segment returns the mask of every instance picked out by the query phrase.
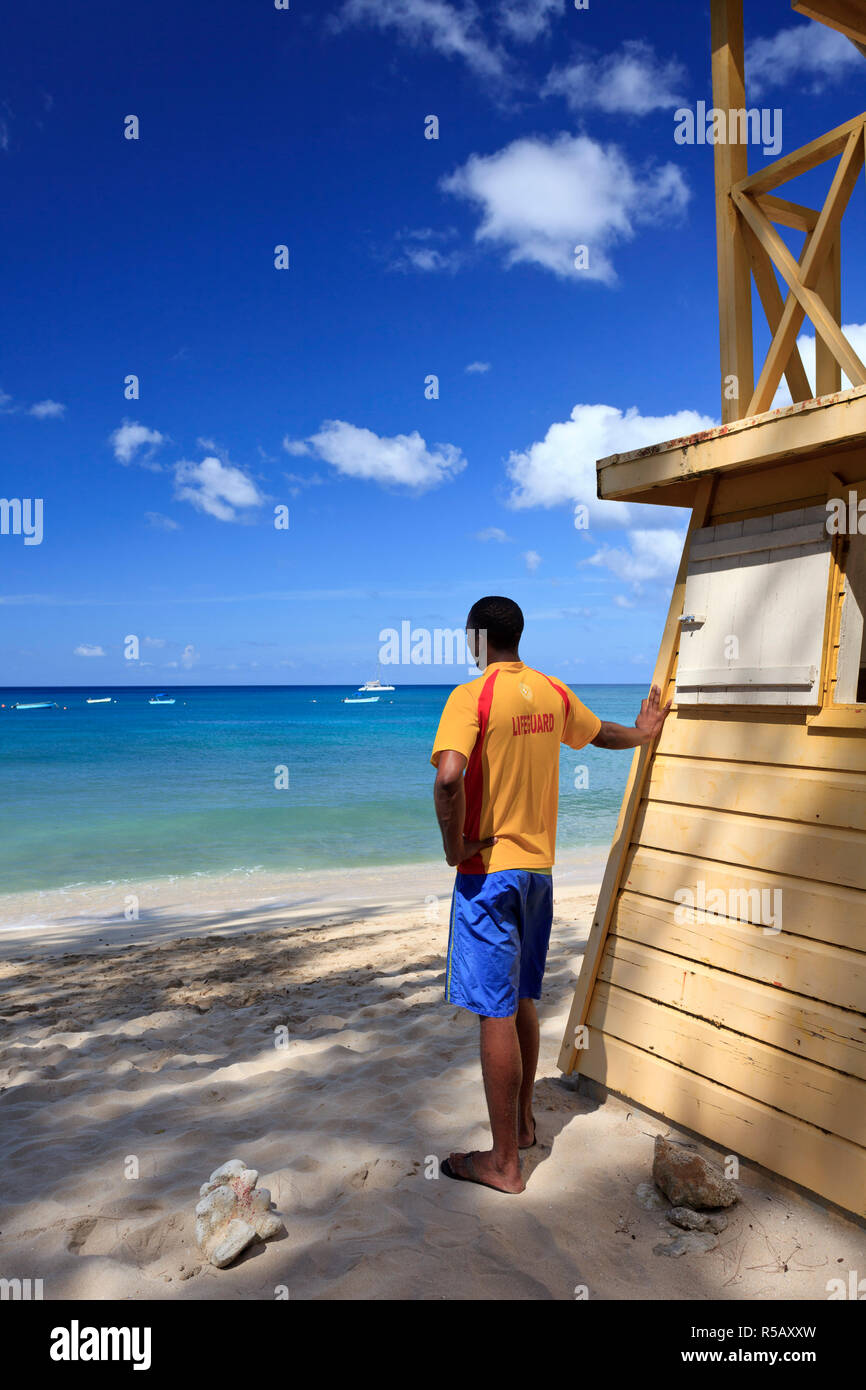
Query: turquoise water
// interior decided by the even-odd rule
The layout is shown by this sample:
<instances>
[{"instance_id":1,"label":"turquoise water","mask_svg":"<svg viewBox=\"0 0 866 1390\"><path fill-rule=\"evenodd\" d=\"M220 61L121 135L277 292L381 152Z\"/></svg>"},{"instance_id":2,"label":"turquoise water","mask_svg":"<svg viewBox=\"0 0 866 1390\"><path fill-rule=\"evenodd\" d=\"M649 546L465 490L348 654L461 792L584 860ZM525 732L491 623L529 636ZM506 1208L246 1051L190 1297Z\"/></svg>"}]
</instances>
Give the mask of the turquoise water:
<instances>
[{"instance_id":1,"label":"turquoise water","mask_svg":"<svg viewBox=\"0 0 866 1390\"><path fill-rule=\"evenodd\" d=\"M291 870L383 865L440 859L441 845L432 807L430 747L449 688L414 686L381 696L377 704L343 706L346 687L174 688L174 706L149 706L150 689L69 689L0 691L0 754L3 788L0 834L0 893L234 870ZM610 843L631 755L589 748L578 752L562 749L559 854ZM642 686L581 686L576 692L599 716L631 724L639 708ZM11 711L11 701L56 700L61 709ZM288 789L274 789L275 767L288 768ZM88 695L113 694L115 704L87 706ZM588 768L588 788L575 790L575 768Z\"/></svg>"}]
</instances>

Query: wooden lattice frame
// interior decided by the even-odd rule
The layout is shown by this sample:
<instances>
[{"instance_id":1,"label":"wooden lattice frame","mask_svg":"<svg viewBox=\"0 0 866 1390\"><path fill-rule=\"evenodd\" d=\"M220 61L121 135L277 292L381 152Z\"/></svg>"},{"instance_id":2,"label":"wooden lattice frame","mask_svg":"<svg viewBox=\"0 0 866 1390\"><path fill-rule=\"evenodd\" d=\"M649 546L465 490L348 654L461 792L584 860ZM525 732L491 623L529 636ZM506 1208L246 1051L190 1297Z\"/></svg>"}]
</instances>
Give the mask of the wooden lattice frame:
<instances>
[{"instance_id":1,"label":"wooden lattice frame","mask_svg":"<svg viewBox=\"0 0 866 1390\"><path fill-rule=\"evenodd\" d=\"M814 398L795 342L804 318L809 317L816 334L816 397L840 391L843 370L853 386L866 384L866 368L841 330L840 229L843 214L863 166L866 153L866 112L749 176L746 143L719 143L714 147L723 424L768 410L784 373L795 402ZM742 0L711 0L713 97L715 107L725 110L745 109ZM777 196L774 190L836 156L840 160L823 208L817 212ZM866 4L859 0L811 0L813 16L844 31L856 42L866 27ZM756 384L753 360L751 288L752 276L770 329L771 343ZM803 230L806 239L798 261L791 254L773 223ZM783 302L774 266L789 290Z\"/></svg>"},{"instance_id":2,"label":"wooden lattice frame","mask_svg":"<svg viewBox=\"0 0 866 1390\"><path fill-rule=\"evenodd\" d=\"M840 259L840 228L843 214L866 160L866 112L733 186L730 194L740 218L756 285L773 337L746 413L752 415L768 410L784 371L795 402L813 397L795 342L804 318L808 316L816 331L816 396L840 390L843 370L853 386L866 385L866 368L841 330ZM772 190L840 154L838 166L820 213L771 195ZM774 222L804 230L806 235L799 261L795 260L776 229ZM783 304L772 268L775 264L790 290Z\"/></svg>"}]
</instances>

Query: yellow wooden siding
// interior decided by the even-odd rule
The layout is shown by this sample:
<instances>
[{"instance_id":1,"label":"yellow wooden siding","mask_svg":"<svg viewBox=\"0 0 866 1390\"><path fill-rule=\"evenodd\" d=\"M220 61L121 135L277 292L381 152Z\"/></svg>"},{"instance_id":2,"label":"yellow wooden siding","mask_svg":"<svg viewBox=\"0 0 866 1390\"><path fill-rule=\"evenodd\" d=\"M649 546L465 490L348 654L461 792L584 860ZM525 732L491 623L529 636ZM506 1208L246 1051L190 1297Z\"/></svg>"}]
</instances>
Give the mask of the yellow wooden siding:
<instances>
[{"instance_id":1,"label":"yellow wooden siding","mask_svg":"<svg viewBox=\"0 0 866 1390\"><path fill-rule=\"evenodd\" d=\"M866 1216L866 740L860 730L810 729L808 708L675 706L651 760L633 826L596 981L588 1006L589 1046L579 1054L579 1072L846 1207ZM866 475L866 449L858 447L717 482L707 526L776 510L824 503L834 473L846 482ZM689 921L681 891L728 894L724 909ZM838 603L834 603L823 679L834 680L838 647ZM781 932L764 931L781 908Z\"/></svg>"},{"instance_id":2,"label":"yellow wooden siding","mask_svg":"<svg viewBox=\"0 0 866 1390\"><path fill-rule=\"evenodd\" d=\"M861 1016L854 1012L765 985L698 962L689 961L657 948L614 935L608 937L598 979L732 1030L843 1073L866 1080L866 1037ZM796 1095L788 1098L796 1109Z\"/></svg>"},{"instance_id":3,"label":"yellow wooden siding","mask_svg":"<svg viewBox=\"0 0 866 1390\"><path fill-rule=\"evenodd\" d=\"M593 1028L588 1047L581 1055L581 1073L723 1146L724 1152L749 1158L860 1215L866 1215L866 1149L713 1081L707 1079Z\"/></svg>"},{"instance_id":4,"label":"yellow wooden siding","mask_svg":"<svg viewBox=\"0 0 866 1390\"><path fill-rule=\"evenodd\" d=\"M648 799L802 823L806 826L826 825L855 830L866 830L866 774L836 770L786 769L716 760L681 757L671 758L659 753L652 762L647 788Z\"/></svg>"},{"instance_id":5,"label":"yellow wooden siding","mask_svg":"<svg viewBox=\"0 0 866 1390\"><path fill-rule=\"evenodd\" d=\"M866 948L866 895L863 891L760 870L745 869L671 851L659 851L646 846L634 845L630 849L622 886L635 893L673 903L677 890L704 884L706 894L715 891L747 893L757 889L758 899L743 916L759 925L770 925L770 915L764 911L764 894L781 893L783 930L787 933L861 952ZM776 899L771 895L770 904L774 907Z\"/></svg>"},{"instance_id":6,"label":"yellow wooden siding","mask_svg":"<svg viewBox=\"0 0 866 1390\"><path fill-rule=\"evenodd\" d=\"M809 732L806 712L801 710L751 711L747 709L731 710L718 708L673 712L667 721L657 747L656 758L664 754L752 763L766 767L795 767L838 770L848 772L866 772L866 738L857 733Z\"/></svg>"},{"instance_id":7,"label":"yellow wooden siding","mask_svg":"<svg viewBox=\"0 0 866 1390\"><path fill-rule=\"evenodd\" d=\"M861 889L866 888L866 833L821 826L807 826L794 822L766 817L756 818L701 808L645 800L638 813L633 841L652 847L686 853L718 863L737 865Z\"/></svg>"},{"instance_id":8,"label":"yellow wooden siding","mask_svg":"<svg viewBox=\"0 0 866 1390\"><path fill-rule=\"evenodd\" d=\"M599 981L587 1021L590 1026L706 1078L788 1113L792 1090L798 1095L798 1118L866 1147L866 1083L736 1032L684 1013L681 1009L660 1004Z\"/></svg>"},{"instance_id":9,"label":"yellow wooden siding","mask_svg":"<svg viewBox=\"0 0 866 1390\"><path fill-rule=\"evenodd\" d=\"M695 921L683 921L684 910L671 903L627 891L619 896L611 929L616 935L667 951L690 962L704 962L774 988L781 988L854 1011L862 1007L866 995L866 954L818 942L811 942L783 931L776 933L750 923L711 914Z\"/></svg>"}]
</instances>

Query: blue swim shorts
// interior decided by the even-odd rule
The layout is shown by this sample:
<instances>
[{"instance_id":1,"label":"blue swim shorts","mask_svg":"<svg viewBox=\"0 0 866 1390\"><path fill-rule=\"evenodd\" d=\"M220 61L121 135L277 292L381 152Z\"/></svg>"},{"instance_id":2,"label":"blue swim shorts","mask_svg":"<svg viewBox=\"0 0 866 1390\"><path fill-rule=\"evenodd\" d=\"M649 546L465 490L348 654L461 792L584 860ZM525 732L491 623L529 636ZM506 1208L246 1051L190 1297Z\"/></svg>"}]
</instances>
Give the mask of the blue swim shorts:
<instances>
[{"instance_id":1,"label":"blue swim shorts","mask_svg":"<svg viewBox=\"0 0 866 1390\"><path fill-rule=\"evenodd\" d=\"M553 915L552 875L548 873L519 869L480 874L457 874L453 895L448 946L445 993L446 1001L486 1017L509 1017L517 1011L519 998L540 998Z\"/></svg>"}]
</instances>

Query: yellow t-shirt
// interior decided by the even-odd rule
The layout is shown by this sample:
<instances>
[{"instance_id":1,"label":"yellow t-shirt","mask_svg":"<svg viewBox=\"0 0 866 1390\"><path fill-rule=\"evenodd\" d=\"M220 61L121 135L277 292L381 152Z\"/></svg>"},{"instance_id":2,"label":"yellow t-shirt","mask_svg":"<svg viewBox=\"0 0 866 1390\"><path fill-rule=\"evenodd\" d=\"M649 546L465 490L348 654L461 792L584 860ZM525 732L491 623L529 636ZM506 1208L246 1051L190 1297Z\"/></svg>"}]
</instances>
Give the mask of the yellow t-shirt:
<instances>
[{"instance_id":1,"label":"yellow t-shirt","mask_svg":"<svg viewBox=\"0 0 866 1390\"><path fill-rule=\"evenodd\" d=\"M430 759L435 767L443 750L455 750L468 758L464 779L466 810L464 834L467 840L497 836L497 844L458 865L461 873L482 873L513 869L549 870L554 861L558 804L559 750L561 742L579 750L597 736L602 722L564 685L518 661L490 663L480 677L454 689L445 704Z\"/></svg>"}]
</instances>

